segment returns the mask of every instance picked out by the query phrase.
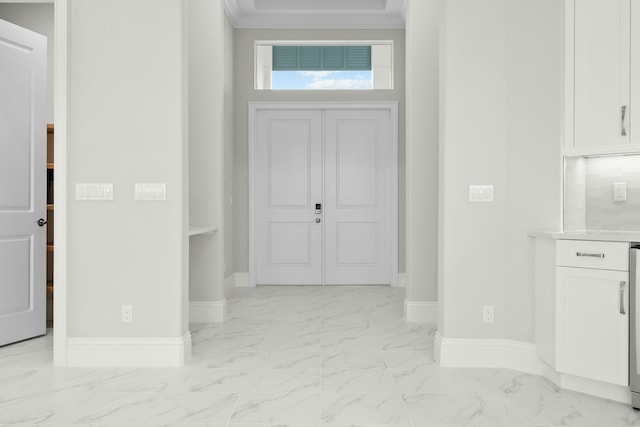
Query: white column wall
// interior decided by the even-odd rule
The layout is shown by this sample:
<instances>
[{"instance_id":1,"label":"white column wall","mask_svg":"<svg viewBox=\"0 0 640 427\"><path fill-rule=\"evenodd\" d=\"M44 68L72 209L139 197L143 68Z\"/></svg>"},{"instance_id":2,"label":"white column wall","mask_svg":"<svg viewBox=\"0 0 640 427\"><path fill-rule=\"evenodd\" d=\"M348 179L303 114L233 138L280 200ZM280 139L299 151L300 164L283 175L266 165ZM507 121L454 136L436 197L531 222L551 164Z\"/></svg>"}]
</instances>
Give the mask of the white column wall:
<instances>
[{"instance_id":1,"label":"white column wall","mask_svg":"<svg viewBox=\"0 0 640 427\"><path fill-rule=\"evenodd\" d=\"M406 231L406 261L407 283L406 297L410 308L412 303L436 302L437 298L438 238L438 137L439 127L438 56L439 48L438 27L442 0L407 0L406 46ZM406 313L410 319L412 313Z\"/></svg>"},{"instance_id":2,"label":"white column wall","mask_svg":"<svg viewBox=\"0 0 640 427\"><path fill-rule=\"evenodd\" d=\"M183 5L181 0L69 0L68 111L68 137L59 143L66 145L67 155L67 274L65 284L68 334L75 350L69 355L77 364L91 363L110 351L117 353L113 363L134 363L135 352L121 349L130 345L161 344L173 353L166 358L158 357L157 363L179 364L186 357L188 337L186 286L188 278L186 261L187 257L186 130L186 89ZM114 197L112 201L91 202L74 200L75 183L114 183ZM167 200L159 202L134 201L134 184L138 182L166 183ZM133 324L120 323L121 305L133 305Z\"/></svg>"}]
</instances>

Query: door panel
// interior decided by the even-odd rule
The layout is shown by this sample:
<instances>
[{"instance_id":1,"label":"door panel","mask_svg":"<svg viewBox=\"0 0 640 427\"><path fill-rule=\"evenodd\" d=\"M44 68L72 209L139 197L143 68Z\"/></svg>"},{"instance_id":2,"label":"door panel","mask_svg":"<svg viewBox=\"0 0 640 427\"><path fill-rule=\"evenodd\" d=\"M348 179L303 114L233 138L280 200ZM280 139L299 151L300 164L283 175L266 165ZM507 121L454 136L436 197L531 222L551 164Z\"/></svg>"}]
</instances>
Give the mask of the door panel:
<instances>
[{"instance_id":1,"label":"door panel","mask_svg":"<svg viewBox=\"0 0 640 427\"><path fill-rule=\"evenodd\" d=\"M255 153L256 165L255 198L256 220L256 280L258 284L291 284L295 285L310 284L317 285L322 283L322 223L316 223L315 204L322 203L322 192L321 113L316 111L263 110L257 113Z\"/></svg>"},{"instance_id":2,"label":"door panel","mask_svg":"<svg viewBox=\"0 0 640 427\"><path fill-rule=\"evenodd\" d=\"M630 106L628 125L629 136L631 144L640 144L640 77L640 39L640 0L631 0L630 7L630 46L629 50L630 54Z\"/></svg>"},{"instance_id":3,"label":"door panel","mask_svg":"<svg viewBox=\"0 0 640 427\"><path fill-rule=\"evenodd\" d=\"M628 48L629 22L622 19L628 12L629 0L580 0L575 2L575 147L585 147L627 144L630 139L622 134L621 111L622 106L629 106L629 83Z\"/></svg>"},{"instance_id":4,"label":"door panel","mask_svg":"<svg viewBox=\"0 0 640 427\"><path fill-rule=\"evenodd\" d=\"M325 283L334 285L345 284L391 284L392 230L393 140L391 136L390 110L328 110L325 116L326 135L325 140L325 250Z\"/></svg>"},{"instance_id":5,"label":"door panel","mask_svg":"<svg viewBox=\"0 0 640 427\"><path fill-rule=\"evenodd\" d=\"M628 385L628 342L629 326L628 309L629 305L628 280L628 272L568 267L557 267L557 349L558 371L578 376L626 386Z\"/></svg>"},{"instance_id":6,"label":"door panel","mask_svg":"<svg viewBox=\"0 0 640 427\"><path fill-rule=\"evenodd\" d=\"M33 282L30 276L29 260L32 247L30 236L22 236L13 238L0 238L0 272L8 278L2 288L2 298L0 298L0 316L11 315L9 314L24 312L30 310L31 295L33 295Z\"/></svg>"},{"instance_id":7,"label":"door panel","mask_svg":"<svg viewBox=\"0 0 640 427\"><path fill-rule=\"evenodd\" d=\"M377 205L378 180L377 171L379 149L378 145L380 140L377 120L337 120L336 125L335 146L336 188L337 197L336 206L342 208L372 207Z\"/></svg>"},{"instance_id":8,"label":"door panel","mask_svg":"<svg viewBox=\"0 0 640 427\"><path fill-rule=\"evenodd\" d=\"M293 265L310 266L312 262L311 255L313 251L312 246L312 235L311 222L307 221L301 222L271 222L268 224L269 230L269 263L273 265Z\"/></svg>"},{"instance_id":9,"label":"door panel","mask_svg":"<svg viewBox=\"0 0 640 427\"><path fill-rule=\"evenodd\" d=\"M377 248L378 250L378 224L374 222L336 222L336 262L338 266L368 265L375 266L378 261Z\"/></svg>"},{"instance_id":10,"label":"door panel","mask_svg":"<svg viewBox=\"0 0 640 427\"><path fill-rule=\"evenodd\" d=\"M46 228L37 226L38 218L46 218L46 38L37 34L0 20L0 114L0 345L6 344L44 334L46 330L45 310L46 286L45 270Z\"/></svg>"}]
</instances>

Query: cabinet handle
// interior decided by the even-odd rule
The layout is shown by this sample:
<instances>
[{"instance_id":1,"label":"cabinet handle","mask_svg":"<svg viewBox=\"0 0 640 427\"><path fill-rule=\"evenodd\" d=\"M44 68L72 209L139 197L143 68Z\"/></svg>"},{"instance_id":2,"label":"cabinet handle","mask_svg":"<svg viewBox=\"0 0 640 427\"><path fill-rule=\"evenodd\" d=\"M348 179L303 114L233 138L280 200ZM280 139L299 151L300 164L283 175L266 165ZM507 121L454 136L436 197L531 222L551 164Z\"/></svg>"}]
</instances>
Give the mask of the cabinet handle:
<instances>
[{"instance_id":1,"label":"cabinet handle","mask_svg":"<svg viewBox=\"0 0 640 427\"><path fill-rule=\"evenodd\" d=\"M627 134L625 123L626 117L626 113L627 107L626 105L621 107L621 136L626 136Z\"/></svg>"},{"instance_id":2,"label":"cabinet handle","mask_svg":"<svg viewBox=\"0 0 640 427\"><path fill-rule=\"evenodd\" d=\"M624 290L626 283L625 281L621 281L620 284L620 314L624 315L626 314L625 310L624 301Z\"/></svg>"},{"instance_id":3,"label":"cabinet handle","mask_svg":"<svg viewBox=\"0 0 640 427\"><path fill-rule=\"evenodd\" d=\"M605 254L603 253L590 253L580 252L576 252L576 256L579 257L588 257L601 258L605 258Z\"/></svg>"}]
</instances>

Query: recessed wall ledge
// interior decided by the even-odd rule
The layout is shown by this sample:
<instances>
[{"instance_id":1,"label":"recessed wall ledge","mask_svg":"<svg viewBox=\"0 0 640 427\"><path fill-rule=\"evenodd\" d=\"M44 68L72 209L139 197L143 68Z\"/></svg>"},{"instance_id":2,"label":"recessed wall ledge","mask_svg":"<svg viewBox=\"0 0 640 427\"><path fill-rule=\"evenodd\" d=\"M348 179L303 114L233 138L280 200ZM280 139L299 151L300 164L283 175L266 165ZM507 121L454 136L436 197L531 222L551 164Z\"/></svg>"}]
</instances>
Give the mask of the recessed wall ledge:
<instances>
[{"instance_id":1,"label":"recessed wall ledge","mask_svg":"<svg viewBox=\"0 0 640 427\"><path fill-rule=\"evenodd\" d=\"M540 238L546 238L564 240L588 240L605 241L628 242L640 242L640 231L599 230L580 230L560 231L538 230L530 230L526 233L531 237Z\"/></svg>"}]
</instances>

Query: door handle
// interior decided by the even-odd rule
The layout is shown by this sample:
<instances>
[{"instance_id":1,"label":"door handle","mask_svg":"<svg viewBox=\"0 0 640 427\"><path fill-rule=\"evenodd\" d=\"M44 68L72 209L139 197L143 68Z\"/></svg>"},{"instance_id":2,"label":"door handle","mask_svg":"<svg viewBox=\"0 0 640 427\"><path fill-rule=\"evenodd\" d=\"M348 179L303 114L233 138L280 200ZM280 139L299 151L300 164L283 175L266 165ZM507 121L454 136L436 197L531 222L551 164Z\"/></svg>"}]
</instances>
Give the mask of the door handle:
<instances>
[{"instance_id":1,"label":"door handle","mask_svg":"<svg viewBox=\"0 0 640 427\"><path fill-rule=\"evenodd\" d=\"M627 107L626 105L621 107L621 136L626 136L627 134L625 123L626 117L626 113Z\"/></svg>"},{"instance_id":2,"label":"door handle","mask_svg":"<svg viewBox=\"0 0 640 427\"><path fill-rule=\"evenodd\" d=\"M592 253L576 252L576 256L579 257L588 257L601 258L605 258L605 254L603 253Z\"/></svg>"},{"instance_id":3,"label":"door handle","mask_svg":"<svg viewBox=\"0 0 640 427\"><path fill-rule=\"evenodd\" d=\"M45 219L41 218L36 222L38 226L43 227L46 223L47 225L47 221Z\"/></svg>"},{"instance_id":4,"label":"door handle","mask_svg":"<svg viewBox=\"0 0 640 427\"><path fill-rule=\"evenodd\" d=\"M321 222L321 218L316 218L315 221L316 223L320 223Z\"/></svg>"},{"instance_id":5,"label":"door handle","mask_svg":"<svg viewBox=\"0 0 640 427\"><path fill-rule=\"evenodd\" d=\"M625 281L621 281L620 284L620 289L619 293L620 297L620 311L619 309L620 314L624 315L626 314L625 310L624 301L624 290L626 283Z\"/></svg>"}]
</instances>

